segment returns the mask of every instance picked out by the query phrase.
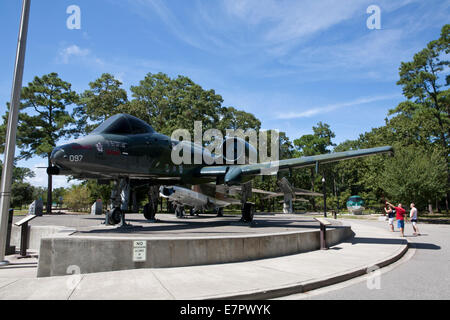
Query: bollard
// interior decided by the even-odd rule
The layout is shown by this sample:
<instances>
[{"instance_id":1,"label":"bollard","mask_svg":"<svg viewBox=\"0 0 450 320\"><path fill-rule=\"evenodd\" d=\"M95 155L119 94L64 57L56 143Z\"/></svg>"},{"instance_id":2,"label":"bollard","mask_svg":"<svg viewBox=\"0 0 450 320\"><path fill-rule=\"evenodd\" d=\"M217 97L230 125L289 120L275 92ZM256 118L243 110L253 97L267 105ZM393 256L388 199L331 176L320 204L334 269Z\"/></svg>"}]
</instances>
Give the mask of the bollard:
<instances>
[{"instance_id":1,"label":"bollard","mask_svg":"<svg viewBox=\"0 0 450 320\"><path fill-rule=\"evenodd\" d=\"M11 233L13 220L14 209L9 209L8 225L7 230L6 245L6 249L5 251L6 255L10 255L15 254L15 246L10 246Z\"/></svg>"},{"instance_id":2,"label":"bollard","mask_svg":"<svg viewBox=\"0 0 450 320\"><path fill-rule=\"evenodd\" d=\"M15 223L15 225L21 227L21 231L20 252L20 256L17 258L27 258L32 256L27 255L28 238L29 228L28 223L32 220L38 216L36 215L28 215L28 216L18 222Z\"/></svg>"},{"instance_id":3,"label":"bollard","mask_svg":"<svg viewBox=\"0 0 450 320\"><path fill-rule=\"evenodd\" d=\"M327 225L331 225L331 223L325 219L321 218L313 218L320 223L320 249L323 250L328 250L328 248L326 244L326 227Z\"/></svg>"},{"instance_id":4,"label":"bollard","mask_svg":"<svg viewBox=\"0 0 450 320\"><path fill-rule=\"evenodd\" d=\"M29 230L28 225L28 221L21 225L21 231L20 250L20 256L17 258L27 258L31 256L27 255L28 237L28 232Z\"/></svg>"},{"instance_id":5,"label":"bollard","mask_svg":"<svg viewBox=\"0 0 450 320\"><path fill-rule=\"evenodd\" d=\"M326 227L325 225L321 223L320 226L320 249L322 250L326 250L328 249L326 245Z\"/></svg>"}]
</instances>

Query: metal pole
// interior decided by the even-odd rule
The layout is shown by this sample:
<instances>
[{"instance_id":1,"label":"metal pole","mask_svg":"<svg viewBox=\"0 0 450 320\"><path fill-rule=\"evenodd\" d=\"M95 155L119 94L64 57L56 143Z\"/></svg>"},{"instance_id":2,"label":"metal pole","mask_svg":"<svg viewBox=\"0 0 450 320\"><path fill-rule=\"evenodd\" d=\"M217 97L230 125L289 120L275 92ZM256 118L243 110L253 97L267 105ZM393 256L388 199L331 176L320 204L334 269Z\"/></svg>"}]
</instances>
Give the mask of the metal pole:
<instances>
[{"instance_id":1,"label":"metal pole","mask_svg":"<svg viewBox=\"0 0 450 320\"><path fill-rule=\"evenodd\" d=\"M0 258L0 265L8 264L8 261L5 261L5 254L6 238L8 219L8 214L10 203L11 194L12 174L13 170L16 140L16 135L18 119L24 64L28 26L30 6L31 0L23 0L20 25L16 55L15 66L13 78L13 84L11 96L11 102L8 121L5 148L4 164L2 173L0 197Z\"/></svg>"},{"instance_id":2,"label":"metal pole","mask_svg":"<svg viewBox=\"0 0 450 320\"><path fill-rule=\"evenodd\" d=\"M322 179L323 186L323 190L324 206L324 217L327 217L327 213L326 200L326 192L325 179L325 175Z\"/></svg>"}]
</instances>

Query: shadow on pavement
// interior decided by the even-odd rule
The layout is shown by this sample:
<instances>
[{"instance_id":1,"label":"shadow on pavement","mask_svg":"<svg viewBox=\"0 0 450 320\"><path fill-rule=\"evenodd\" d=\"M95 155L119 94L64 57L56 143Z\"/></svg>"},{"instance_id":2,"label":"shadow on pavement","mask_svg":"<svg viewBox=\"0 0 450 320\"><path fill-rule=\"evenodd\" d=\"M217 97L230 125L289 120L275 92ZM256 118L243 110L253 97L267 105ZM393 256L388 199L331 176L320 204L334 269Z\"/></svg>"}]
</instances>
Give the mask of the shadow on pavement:
<instances>
[{"instance_id":1,"label":"shadow on pavement","mask_svg":"<svg viewBox=\"0 0 450 320\"><path fill-rule=\"evenodd\" d=\"M391 238L369 238L359 237L355 237L347 241L353 244L363 244L361 243L368 244L388 244L399 245L405 243L405 239L397 238L399 239Z\"/></svg>"},{"instance_id":2,"label":"shadow on pavement","mask_svg":"<svg viewBox=\"0 0 450 320\"><path fill-rule=\"evenodd\" d=\"M428 243L421 243L411 242L410 244L412 248L418 249L435 250L439 250L442 248L439 246L434 244Z\"/></svg>"},{"instance_id":3,"label":"shadow on pavement","mask_svg":"<svg viewBox=\"0 0 450 320\"><path fill-rule=\"evenodd\" d=\"M402 238L394 239L396 238L369 238L359 237L355 237L346 242L353 244L351 245L358 244L386 244L399 245L404 243L406 239ZM439 246L434 244L428 243L409 242L411 243L409 243L412 248L420 249L433 250L439 250L442 248Z\"/></svg>"}]
</instances>

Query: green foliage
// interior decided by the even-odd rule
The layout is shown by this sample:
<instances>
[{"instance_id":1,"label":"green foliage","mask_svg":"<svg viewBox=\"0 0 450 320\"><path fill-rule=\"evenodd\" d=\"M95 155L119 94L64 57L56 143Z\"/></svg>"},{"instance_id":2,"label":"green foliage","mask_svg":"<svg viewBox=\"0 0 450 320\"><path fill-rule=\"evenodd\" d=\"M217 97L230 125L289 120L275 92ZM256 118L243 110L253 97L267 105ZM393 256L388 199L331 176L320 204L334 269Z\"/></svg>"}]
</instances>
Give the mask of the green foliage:
<instances>
[{"instance_id":1,"label":"green foliage","mask_svg":"<svg viewBox=\"0 0 450 320\"><path fill-rule=\"evenodd\" d=\"M89 180L85 182L84 181L84 186L88 189L90 197L90 204L94 203L97 199L101 199L105 205L110 198L112 188L111 184L104 185L98 184L96 180Z\"/></svg>"},{"instance_id":2,"label":"green foliage","mask_svg":"<svg viewBox=\"0 0 450 320\"><path fill-rule=\"evenodd\" d=\"M64 187L61 187L53 189L52 194L54 201L57 205L57 206L62 207L65 192L65 188Z\"/></svg>"},{"instance_id":3,"label":"green foliage","mask_svg":"<svg viewBox=\"0 0 450 320\"><path fill-rule=\"evenodd\" d=\"M88 212L91 204L91 196L88 188L84 185L74 185L65 191L63 203L69 210L77 211L75 212L81 211Z\"/></svg>"},{"instance_id":4,"label":"green foliage","mask_svg":"<svg viewBox=\"0 0 450 320\"><path fill-rule=\"evenodd\" d=\"M30 204L33 200L34 191L35 188L30 184L23 181L27 178L31 178L35 176L35 173L28 168L20 167L14 167L13 170L12 182L11 191L11 207L15 208ZM0 160L0 176L1 176L3 168L2 162Z\"/></svg>"},{"instance_id":5,"label":"green foliage","mask_svg":"<svg viewBox=\"0 0 450 320\"><path fill-rule=\"evenodd\" d=\"M329 125L318 122L317 127L313 127L314 134L303 135L301 138L294 140L294 144L296 148L302 156L309 156L327 153L331 151L327 148L335 145L330 139L335 138L335 134L331 130Z\"/></svg>"},{"instance_id":6,"label":"green foliage","mask_svg":"<svg viewBox=\"0 0 450 320\"><path fill-rule=\"evenodd\" d=\"M223 132L225 132L225 129L233 129L235 130L240 129L244 130L251 129L259 130L261 125L261 121L254 116L254 115L241 110L238 110L232 107L224 107L219 109L220 119L217 124L217 128Z\"/></svg>"},{"instance_id":7,"label":"green foliage","mask_svg":"<svg viewBox=\"0 0 450 320\"><path fill-rule=\"evenodd\" d=\"M402 147L397 149L395 157L390 158L386 161L385 168L381 176L380 186L396 202L401 202L408 205L412 202L420 204L424 207L429 200L433 200L437 197L440 198L445 194L446 188L446 174L447 164L442 157L442 153L437 150L429 152L422 148L412 146Z\"/></svg>"},{"instance_id":8,"label":"green foliage","mask_svg":"<svg viewBox=\"0 0 450 320\"><path fill-rule=\"evenodd\" d=\"M149 73L140 81L139 85L131 87L133 99L127 107L129 113L151 124L154 128L157 131L170 136L173 131L180 128L187 129L193 136L194 121L202 121L204 130L216 127L220 117L221 105L223 101L222 97L216 94L214 90L205 90L200 86L187 77L179 76L174 80L162 73L154 74Z\"/></svg>"},{"instance_id":9,"label":"green foliage","mask_svg":"<svg viewBox=\"0 0 450 320\"><path fill-rule=\"evenodd\" d=\"M21 150L21 158L30 158L35 155L44 157L48 157L59 139L70 137L75 131L71 125L75 124L75 120L66 109L66 107L78 101L78 95L72 90L70 84L60 79L56 73L51 73L41 77L37 77L25 87L22 88L21 101L21 112L19 116L18 137L18 144Z\"/></svg>"},{"instance_id":10,"label":"green foliage","mask_svg":"<svg viewBox=\"0 0 450 320\"><path fill-rule=\"evenodd\" d=\"M33 195L34 189L32 185L28 183L24 182L15 182L12 184L11 191L11 207L14 208L22 207L24 205L28 205L32 203L33 199Z\"/></svg>"},{"instance_id":11,"label":"green foliage","mask_svg":"<svg viewBox=\"0 0 450 320\"><path fill-rule=\"evenodd\" d=\"M35 173L28 168L23 167L19 167L15 166L13 169L12 179L13 183L16 182L25 182L23 181L27 178L33 178L35 175ZM3 164L1 160L0 161L0 176L1 176L3 168Z\"/></svg>"},{"instance_id":12,"label":"green foliage","mask_svg":"<svg viewBox=\"0 0 450 320\"><path fill-rule=\"evenodd\" d=\"M34 190L33 195L33 199L42 199L45 204L47 200L47 188L41 187L35 187Z\"/></svg>"},{"instance_id":13,"label":"green foliage","mask_svg":"<svg viewBox=\"0 0 450 320\"><path fill-rule=\"evenodd\" d=\"M99 79L89 83L90 89L84 91L81 95L77 106L74 110L74 115L76 115L78 119L77 124L78 132L90 132L97 126L108 118L115 114L123 112L125 107L128 102L127 91L121 88L122 83L114 78L110 73L103 73ZM88 124L88 119L92 123Z\"/></svg>"},{"instance_id":14,"label":"green foliage","mask_svg":"<svg viewBox=\"0 0 450 320\"><path fill-rule=\"evenodd\" d=\"M342 143L336 147L334 151L340 151L388 145L393 145L395 150L395 157L380 156L344 161L336 165L336 173L340 177L342 190L351 190L351 194L358 194L371 204L376 204L376 199L389 198L395 202L414 202L420 207L425 207L429 201L439 200L446 196L448 202L449 178L449 161L450 109L449 80L448 76L444 79L448 65L449 37L450 25L445 25L442 30L441 36L438 40L432 41L426 47L414 56L412 61L402 63L400 68L398 85L402 86L403 93L408 100L402 102L395 108L389 111L390 119L386 119L386 125L360 135L359 139Z\"/></svg>"},{"instance_id":15,"label":"green foliage","mask_svg":"<svg viewBox=\"0 0 450 320\"><path fill-rule=\"evenodd\" d=\"M184 76L179 76L175 79L172 79L165 74L161 73L156 74L148 73L144 80L140 81L139 85L131 87L132 95L133 98L126 107L127 113L131 114L142 119L152 125L156 131L170 136L174 130L182 128L188 130L193 137L194 121L202 121L203 131L214 128L221 130L239 128L245 130L250 128L259 130L261 123L254 115L238 110L232 107L222 107L223 100L221 96L216 94L214 90L204 90L200 85L196 84L190 79Z\"/></svg>"}]
</instances>

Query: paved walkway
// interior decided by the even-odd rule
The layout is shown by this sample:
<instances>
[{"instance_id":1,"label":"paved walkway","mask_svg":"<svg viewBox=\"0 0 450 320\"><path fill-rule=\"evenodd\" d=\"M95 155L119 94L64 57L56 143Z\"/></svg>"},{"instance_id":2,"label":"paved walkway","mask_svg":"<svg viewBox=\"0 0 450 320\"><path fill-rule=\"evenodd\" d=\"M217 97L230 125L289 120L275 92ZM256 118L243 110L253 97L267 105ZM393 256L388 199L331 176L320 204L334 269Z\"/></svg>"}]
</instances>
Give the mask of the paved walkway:
<instances>
[{"instance_id":1,"label":"paved walkway","mask_svg":"<svg viewBox=\"0 0 450 320\"><path fill-rule=\"evenodd\" d=\"M421 236L414 236L411 224L407 223L405 227L405 234L409 243L409 249L401 263L382 269L376 282L376 286L366 286L373 281L362 277L343 283L303 294L290 295L284 298L289 300L298 299L344 300L357 300L361 299L378 300L450 300L450 225L438 224L418 224ZM363 221L365 223L377 226L377 222ZM386 227L386 223L382 223L381 227ZM396 227L396 235L399 233Z\"/></svg>"},{"instance_id":2,"label":"paved walkway","mask_svg":"<svg viewBox=\"0 0 450 320\"><path fill-rule=\"evenodd\" d=\"M309 290L346 280L366 273L367 269L376 265L381 267L400 258L407 251L407 241L378 227L352 221L348 221L356 234L355 238L324 251L316 251L282 257L246 262L190 267L142 269L44 278L36 278L36 260L31 259L15 261L9 266L0 268L0 299L172 299L199 299L232 298L265 299Z\"/></svg>"}]
</instances>

